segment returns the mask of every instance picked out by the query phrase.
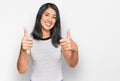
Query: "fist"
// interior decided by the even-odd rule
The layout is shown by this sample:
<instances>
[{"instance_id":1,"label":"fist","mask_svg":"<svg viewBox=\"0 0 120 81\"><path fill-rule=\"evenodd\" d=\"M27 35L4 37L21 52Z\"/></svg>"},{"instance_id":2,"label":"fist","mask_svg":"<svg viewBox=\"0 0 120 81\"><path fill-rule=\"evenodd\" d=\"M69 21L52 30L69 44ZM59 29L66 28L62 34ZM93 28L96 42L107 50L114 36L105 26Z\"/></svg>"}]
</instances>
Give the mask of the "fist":
<instances>
[{"instance_id":1,"label":"fist","mask_svg":"<svg viewBox=\"0 0 120 81\"><path fill-rule=\"evenodd\" d=\"M24 35L21 42L23 43L21 43L22 49L26 51L31 49L33 45L33 39L32 38L28 36L27 28L24 28Z\"/></svg>"},{"instance_id":2,"label":"fist","mask_svg":"<svg viewBox=\"0 0 120 81\"><path fill-rule=\"evenodd\" d=\"M75 42L71 39L70 32L68 29L67 33L67 37L63 39L60 40L60 46L61 46L63 51L75 51L76 50L76 46Z\"/></svg>"}]
</instances>

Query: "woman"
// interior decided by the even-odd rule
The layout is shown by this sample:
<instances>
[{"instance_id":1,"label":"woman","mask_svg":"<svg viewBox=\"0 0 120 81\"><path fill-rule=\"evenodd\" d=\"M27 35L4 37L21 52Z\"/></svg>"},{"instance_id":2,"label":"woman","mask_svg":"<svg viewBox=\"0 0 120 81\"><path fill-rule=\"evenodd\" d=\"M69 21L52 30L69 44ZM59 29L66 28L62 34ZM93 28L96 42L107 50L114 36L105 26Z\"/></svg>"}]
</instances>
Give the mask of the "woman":
<instances>
[{"instance_id":1,"label":"woman","mask_svg":"<svg viewBox=\"0 0 120 81\"><path fill-rule=\"evenodd\" d=\"M70 33L71 32L67 31L67 37L64 39L62 39L61 34L61 29L60 16L59 11L56 5L52 3L44 3L40 8L36 17L36 20L34 28L31 34L32 38L28 36L26 27L24 30L24 35L22 39L21 47L19 56L17 65L18 71L22 74L24 74L27 70L28 69L29 55L32 59L33 63L33 71L31 75L31 81L63 81L61 64L62 60L61 59L61 49L62 51L64 56L67 63L70 67L74 67L77 65L78 61L78 47L76 43L70 38ZM30 54L26 51L29 50L30 50Z\"/></svg>"}]
</instances>

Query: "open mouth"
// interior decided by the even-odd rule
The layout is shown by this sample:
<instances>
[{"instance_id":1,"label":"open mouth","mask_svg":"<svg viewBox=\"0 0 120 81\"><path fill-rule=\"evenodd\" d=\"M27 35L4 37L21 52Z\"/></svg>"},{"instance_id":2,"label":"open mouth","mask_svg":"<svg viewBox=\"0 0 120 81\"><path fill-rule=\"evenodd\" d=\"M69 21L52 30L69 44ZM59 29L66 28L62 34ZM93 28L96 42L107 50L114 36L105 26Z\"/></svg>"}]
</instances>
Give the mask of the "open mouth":
<instances>
[{"instance_id":1,"label":"open mouth","mask_svg":"<svg viewBox=\"0 0 120 81\"><path fill-rule=\"evenodd\" d=\"M52 23L50 22L45 22L45 24L46 26L51 27L52 25Z\"/></svg>"}]
</instances>

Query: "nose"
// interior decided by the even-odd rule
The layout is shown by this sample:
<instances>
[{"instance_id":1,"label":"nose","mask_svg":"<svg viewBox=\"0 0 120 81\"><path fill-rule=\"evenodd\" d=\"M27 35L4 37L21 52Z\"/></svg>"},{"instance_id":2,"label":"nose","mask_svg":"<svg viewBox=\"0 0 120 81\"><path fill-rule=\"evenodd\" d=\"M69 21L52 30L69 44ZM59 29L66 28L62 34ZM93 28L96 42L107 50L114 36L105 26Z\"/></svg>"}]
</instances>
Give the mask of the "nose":
<instances>
[{"instance_id":1,"label":"nose","mask_svg":"<svg viewBox=\"0 0 120 81\"><path fill-rule=\"evenodd\" d=\"M52 21L52 17L49 16L48 20L51 21Z\"/></svg>"}]
</instances>

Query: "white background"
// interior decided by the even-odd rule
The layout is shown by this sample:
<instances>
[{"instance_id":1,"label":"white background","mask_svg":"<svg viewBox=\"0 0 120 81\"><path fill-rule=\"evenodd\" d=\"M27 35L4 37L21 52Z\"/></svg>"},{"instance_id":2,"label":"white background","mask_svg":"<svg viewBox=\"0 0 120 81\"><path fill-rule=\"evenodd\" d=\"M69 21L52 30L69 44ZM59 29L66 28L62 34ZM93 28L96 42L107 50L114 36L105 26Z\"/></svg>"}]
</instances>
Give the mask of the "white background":
<instances>
[{"instance_id":1,"label":"white background","mask_svg":"<svg viewBox=\"0 0 120 81\"><path fill-rule=\"evenodd\" d=\"M62 26L63 30L65 30L69 27L71 31L71 35L74 40L78 44L79 50L79 61L78 65L74 68L70 68L65 62L63 59L63 69L64 81L120 81L120 1L118 0L44 0L46 1L38 0L0 0L0 81L29 81L30 72L31 72L29 68L28 72L24 75L20 75L18 72L16 67L17 61L19 54L20 45L22 36L23 36L23 30L25 25L28 29L30 34L34 25L36 15L39 8L43 3L47 2L51 2L55 3L58 7L60 11L61 17ZM64 32L64 38L66 33Z\"/></svg>"}]
</instances>

